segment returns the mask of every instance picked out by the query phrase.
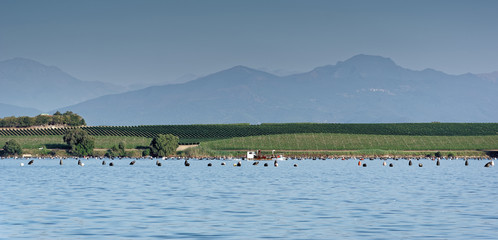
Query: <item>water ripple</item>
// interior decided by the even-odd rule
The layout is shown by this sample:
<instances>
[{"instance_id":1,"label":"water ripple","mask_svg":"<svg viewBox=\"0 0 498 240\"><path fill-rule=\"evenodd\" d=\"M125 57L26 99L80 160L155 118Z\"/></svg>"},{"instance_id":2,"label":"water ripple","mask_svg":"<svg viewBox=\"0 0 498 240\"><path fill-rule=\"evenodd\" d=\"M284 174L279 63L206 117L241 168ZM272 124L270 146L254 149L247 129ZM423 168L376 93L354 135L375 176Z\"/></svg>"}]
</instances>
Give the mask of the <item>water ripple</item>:
<instances>
[{"instance_id":1,"label":"water ripple","mask_svg":"<svg viewBox=\"0 0 498 240\"><path fill-rule=\"evenodd\" d=\"M213 167L207 169L205 161L191 160L191 167L185 168L182 161L167 160L160 169L151 160L138 160L136 166L129 166L125 160L115 161L116 167L103 167L98 160L87 160L84 167L77 166L75 159L68 159L63 166L58 166L58 160L37 160L35 165L20 167L19 160L3 159L0 163L0 199L0 239L229 239L497 239L498 211L494 206L494 199L498 198L496 168L483 169L482 164L472 164L466 167L459 161L443 161L438 168L429 160L419 160L425 164L422 169L397 161L394 168L383 167L380 161L369 161L367 168L359 168L355 161L315 161L309 160L299 161L298 169L292 166L296 161L281 162L278 168L257 166L244 162L242 167L221 166L221 161L212 161Z\"/></svg>"}]
</instances>

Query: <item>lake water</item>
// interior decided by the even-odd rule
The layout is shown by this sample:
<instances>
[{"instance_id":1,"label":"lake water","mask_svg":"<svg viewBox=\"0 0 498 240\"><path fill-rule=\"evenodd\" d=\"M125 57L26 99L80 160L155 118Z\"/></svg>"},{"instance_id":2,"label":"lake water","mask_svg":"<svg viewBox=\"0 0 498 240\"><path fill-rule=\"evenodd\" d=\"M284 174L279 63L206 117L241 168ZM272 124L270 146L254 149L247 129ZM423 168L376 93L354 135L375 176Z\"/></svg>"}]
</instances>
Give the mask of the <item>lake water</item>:
<instances>
[{"instance_id":1,"label":"lake water","mask_svg":"<svg viewBox=\"0 0 498 240\"><path fill-rule=\"evenodd\" d=\"M114 160L115 167L101 166L101 160L92 159L84 160L85 166L79 167L76 159L66 159L63 166L59 166L59 159L36 159L30 167L25 159L1 159L0 164L0 239L401 239L498 239L498 172L497 167L484 168L485 160L470 160L466 167L463 160L442 160L439 167L430 159L414 160L413 166L408 166L408 160L388 160L394 167L382 166L382 160L366 160L368 167L358 167L356 160L296 160L280 161L278 167L264 167L262 162L256 166L247 161L242 161L242 167L233 167L234 161L223 160L227 165L221 167L221 160L190 160L191 167L183 167L183 160L161 160L163 167L157 167L154 160L140 159L133 167L128 164L131 160ZM418 163L423 163L423 168L417 167ZM20 162L27 164L21 168Z\"/></svg>"}]
</instances>

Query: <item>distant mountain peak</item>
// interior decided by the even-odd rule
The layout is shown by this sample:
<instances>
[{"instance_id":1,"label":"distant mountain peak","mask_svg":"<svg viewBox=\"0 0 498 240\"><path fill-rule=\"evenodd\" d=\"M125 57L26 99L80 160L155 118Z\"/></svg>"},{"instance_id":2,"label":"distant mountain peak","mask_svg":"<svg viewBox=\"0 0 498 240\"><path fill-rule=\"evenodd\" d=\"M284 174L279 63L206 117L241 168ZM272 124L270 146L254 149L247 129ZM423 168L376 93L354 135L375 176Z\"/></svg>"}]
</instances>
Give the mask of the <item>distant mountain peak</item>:
<instances>
[{"instance_id":1,"label":"distant mountain peak","mask_svg":"<svg viewBox=\"0 0 498 240\"><path fill-rule=\"evenodd\" d=\"M395 62L389 58L378 56L360 54L355 56L354 56L344 62L340 61L334 66L334 76L342 78L364 78L368 76L385 76L391 74L395 74L404 68L395 64Z\"/></svg>"},{"instance_id":2,"label":"distant mountain peak","mask_svg":"<svg viewBox=\"0 0 498 240\"><path fill-rule=\"evenodd\" d=\"M68 105L70 105L104 95L123 92L125 88L109 84L98 82L88 82L82 81L54 66L48 66L34 60L19 57L7 60L0 61L0 82L3 88L10 90L3 92L0 96L0 102L21 107L31 107L46 111ZM18 97L20 96L30 96L28 97Z\"/></svg>"},{"instance_id":3,"label":"distant mountain peak","mask_svg":"<svg viewBox=\"0 0 498 240\"><path fill-rule=\"evenodd\" d=\"M269 73L258 70L241 65L238 65L231 68L214 73L210 75L209 75L205 77L209 79L214 78L243 78L251 76L258 75L261 77L265 77L270 78L276 77L276 76ZM203 78L194 80L195 81L201 80Z\"/></svg>"},{"instance_id":4,"label":"distant mountain peak","mask_svg":"<svg viewBox=\"0 0 498 240\"><path fill-rule=\"evenodd\" d=\"M389 58L380 56L361 54L359 54L354 56L343 62L338 62L337 66L338 65L372 65L381 66L379 65L386 66L397 66L393 60Z\"/></svg>"},{"instance_id":5,"label":"distant mountain peak","mask_svg":"<svg viewBox=\"0 0 498 240\"><path fill-rule=\"evenodd\" d=\"M220 72L235 72L242 73L240 72L247 73L262 73L272 75L268 73L260 70L254 69L246 66L240 65L238 65L228 69Z\"/></svg>"},{"instance_id":6,"label":"distant mountain peak","mask_svg":"<svg viewBox=\"0 0 498 240\"><path fill-rule=\"evenodd\" d=\"M15 57L17 58L7 59L9 60L0 61L0 65L4 64L7 65L12 65L28 67L33 68L42 68L49 67L37 61L31 59L19 57Z\"/></svg>"},{"instance_id":7,"label":"distant mountain peak","mask_svg":"<svg viewBox=\"0 0 498 240\"><path fill-rule=\"evenodd\" d=\"M229 69L238 70L254 70L250 68L242 65L237 65Z\"/></svg>"},{"instance_id":8,"label":"distant mountain peak","mask_svg":"<svg viewBox=\"0 0 498 240\"><path fill-rule=\"evenodd\" d=\"M1 62L14 63L31 63L42 64L34 60L26 58L20 57L14 57L16 58L8 59Z\"/></svg>"},{"instance_id":9,"label":"distant mountain peak","mask_svg":"<svg viewBox=\"0 0 498 240\"><path fill-rule=\"evenodd\" d=\"M498 102L493 99L498 86L491 82L483 81L473 76L453 76L432 70L414 71L398 66L389 58L361 54L336 64L319 67L309 72L280 77L262 71L239 65L181 84L152 87L132 92L105 96L64 108L59 111L70 110L84 116L87 124L100 125L186 124L260 122L426 122L434 121L450 122L489 122L498 120Z\"/></svg>"},{"instance_id":10,"label":"distant mountain peak","mask_svg":"<svg viewBox=\"0 0 498 240\"><path fill-rule=\"evenodd\" d=\"M41 63L35 60L19 57L8 59L9 60L0 61L0 69L3 69L3 71L17 72L20 73L25 74L28 72L36 72L39 74L47 74L47 71L51 71L52 73L63 74L67 74L57 67L53 66L48 66Z\"/></svg>"}]
</instances>

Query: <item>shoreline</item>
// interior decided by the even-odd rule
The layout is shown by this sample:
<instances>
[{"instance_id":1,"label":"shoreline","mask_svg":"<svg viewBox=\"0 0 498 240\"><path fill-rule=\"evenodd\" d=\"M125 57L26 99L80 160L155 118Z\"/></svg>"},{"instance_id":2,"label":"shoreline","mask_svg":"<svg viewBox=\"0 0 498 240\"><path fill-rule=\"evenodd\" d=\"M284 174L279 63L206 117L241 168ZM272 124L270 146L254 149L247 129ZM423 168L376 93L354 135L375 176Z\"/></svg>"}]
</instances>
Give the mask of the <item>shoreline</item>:
<instances>
[{"instance_id":1,"label":"shoreline","mask_svg":"<svg viewBox=\"0 0 498 240\"><path fill-rule=\"evenodd\" d=\"M325 134L296 134L272 135L245 137L239 137L219 140L207 139L188 145L180 144L174 156L187 157L221 157L225 156L236 157L244 157L248 151L262 150L263 154L268 155L274 150L276 154L281 154L288 157L346 157L350 156L361 157L396 157L400 156L415 157L439 156L452 157L483 157L487 156L498 157L498 135L490 136L408 136L386 135L344 134ZM61 135L53 136L0 136L0 146L10 140L15 140L20 144L24 154L30 154L34 156L72 156L67 152L68 148ZM127 157L142 157L144 150L149 147L152 138L142 137L116 136L93 136L95 143L93 156L104 156L108 150L117 145L124 142Z\"/></svg>"},{"instance_id":2,"label":"shoreline","mask_svg":"<svg viewBox=\"0 0 498 240\"><path fill-rule=\"evenodd\" d=\"M375 149L343 150L295 150L275 150L275 153L281 154L285 157L300 158L340 158L344 157L359 158L386 158L409 157L415 158L420 157L424 158L431 157L439 157L468 158L498 157L498 150L383 150ZM247 151L252 151L243 149L233 150L212 150L208 153L203 151L195 152L197 145L182 145L177 148L177 154L167 157L179 157L208 158L212 157L219 158L234 157L238 158L245 157ZM54 154L42 154L39 149L23 149L23 155L27 155L31 157L75 157L66 152L66 149L44 149L45 152L53 152ZM142 149L126 149L127 157L132 158L141 158ZM104 157L108 149L94 149L94 153L91 157ZM272 150L261 149L262 153L267 155L271 154ZM195 150L189 153L189 149Z\"/></svg>"}]
</instances>

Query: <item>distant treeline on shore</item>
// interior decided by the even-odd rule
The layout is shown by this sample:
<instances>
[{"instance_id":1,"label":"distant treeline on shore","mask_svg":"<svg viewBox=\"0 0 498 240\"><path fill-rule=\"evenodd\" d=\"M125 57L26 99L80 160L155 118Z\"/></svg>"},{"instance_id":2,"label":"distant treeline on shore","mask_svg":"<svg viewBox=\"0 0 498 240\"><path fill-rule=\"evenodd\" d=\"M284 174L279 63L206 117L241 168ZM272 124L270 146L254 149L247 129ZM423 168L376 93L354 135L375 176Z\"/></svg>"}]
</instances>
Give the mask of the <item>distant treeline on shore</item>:
<instances>
[{"instance_id":1,"label":"distant treeline on shore","mask_svg":"<svg viewBox=\"0 0 498 240\"><path fill-rule=\"evenodd\" d=\"M86 124L84 119L80 116L70 111L65 112L63 114L58 111L53 114L54 115L43 114L33 117L24 116L18 117L12 116L10 117L0 118L0 128L27 128L37 126L72 126L70 127L79 126L85 126Z\"/></svg>"}]
</instances>

